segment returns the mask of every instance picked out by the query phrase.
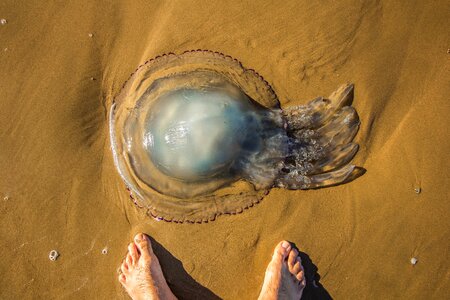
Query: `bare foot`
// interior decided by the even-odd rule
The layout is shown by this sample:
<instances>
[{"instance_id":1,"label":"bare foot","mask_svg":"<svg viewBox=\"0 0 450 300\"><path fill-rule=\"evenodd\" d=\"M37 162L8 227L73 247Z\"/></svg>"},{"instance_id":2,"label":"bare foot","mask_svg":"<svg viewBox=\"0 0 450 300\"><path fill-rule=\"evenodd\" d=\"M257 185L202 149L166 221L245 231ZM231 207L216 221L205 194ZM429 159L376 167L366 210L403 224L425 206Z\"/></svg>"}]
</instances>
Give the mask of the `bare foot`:
<instances>
[{"instance_id":1,"label":"bare foot","mask_svg":"<svg viewBox=\"0 0 450 300\"><path fill-rule=\"evenodd\" d=\"M306 284L303 267L297 250L292 248L289 242L285 241L281 241L275 248L272 259L267 268L263 285L260 295L258 299L261 300L288 299L297 300L301 298L303 290Z\"/></svg>"},{"instance_id":2,"label":"bare foot","mask_svg":"<svg viewBox=\"0 0 450 300\"><path fill-rule=\"evenodd\" d=\"M141 233L136 235L134 241L128 245L128 252L121 266L121 273L119 276L119 281L133 300L149 299L153 300L158 299L166 300L167 299L176 299L167 284L157 257L153 252L149 237L146 235Z\"/></svg>"}]
</instances>

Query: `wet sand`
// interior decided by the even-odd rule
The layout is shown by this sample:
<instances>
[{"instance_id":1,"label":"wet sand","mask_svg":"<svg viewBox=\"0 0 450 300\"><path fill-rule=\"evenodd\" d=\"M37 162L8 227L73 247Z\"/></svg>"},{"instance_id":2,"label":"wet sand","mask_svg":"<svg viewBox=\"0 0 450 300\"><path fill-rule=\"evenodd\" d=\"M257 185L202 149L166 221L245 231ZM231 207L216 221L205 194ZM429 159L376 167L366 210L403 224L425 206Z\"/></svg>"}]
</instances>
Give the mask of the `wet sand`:
<instances>
[{"instance_id":1,"label":"wet sand","mask_svg":"<svg viewBox=\"0 0 450 300\"><path fill-rule=\"evenodd\" d=\"M0 17L8 22L0 27L0 172L0 299L44 299L127 299L118 282L116 270L133 235L142 230L157 240L156 250L173 291L182 299L255 299L261 286L265 268L273 248L280 239L289 239L309 256L307 296L330 296L337 299L445 298L450 294L449 241L450 231L449 154L450 34L450 15L447 1L401 4L390 1L343 1L319 5L304 1L285 1L280 5L266 1L256 1L252 4L191 1L136 1L51 4L35 1L16 2L7 0L0 3ZM112 100L132 71L147 59L166 52L180 53L192 49L208 49L229 54L260 73L273 87L283 105L302 104L319 95L327 95L344 82L355 83L354 105L363 124L355 140L362 146L353 163L367 170L363 176L347 184L318 190L296 191L273 189L261 203L239 215L220 217L212 223L197 225L156 222L133 205L114 167L109 147L107 117ZM48 254L54 248L61 254L56 261L49 261ZM409 263L412 257L419 259L416 265Z\"/></svg>"}]
</instances>

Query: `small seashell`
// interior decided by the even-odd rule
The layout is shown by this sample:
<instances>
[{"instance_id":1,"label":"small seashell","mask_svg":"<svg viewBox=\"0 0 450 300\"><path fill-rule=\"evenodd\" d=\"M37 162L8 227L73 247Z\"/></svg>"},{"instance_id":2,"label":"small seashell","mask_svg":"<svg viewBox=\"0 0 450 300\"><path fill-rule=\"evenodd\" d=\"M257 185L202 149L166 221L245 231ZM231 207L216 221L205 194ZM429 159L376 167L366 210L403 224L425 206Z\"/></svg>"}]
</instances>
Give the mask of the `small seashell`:
<instances>
[{"instance_id":1,"label":"small seashell","mask_svg":"<svg viewBox=\"0 0 450 300\"><path fill-rule=\"evenodd\" d=\"M6 25L7 24L7 20L3 18L3 19L0 20L1 25Z\"/></svg>"},{"instance_id":2,"label":"small seashell","mask_svg":"<svg viewBox=\"0 0 450 300\"><path fill-rule=\"evenodd\" d=\"M93 33L89 33L88 35L91 39L93 37Z\"/></svg>"},{"instance_id":3,"label":"small seashell","mask_svg":"<svg viewBox=\"0 0 450 300\"><path fill-rule=\"evenodd\" d=\"M102 254L105 255L108 253L108 248L106 247L102 249Z\"/></svg>"},{"instance_id":4,"label":"small seashell","mask_svg":"<svg viewBox=\"0 0 450 300\"><path fill-rule=\"evenodd\" d=\"M92 81L93 81L97 80L93 77L90 77L91 82Z\"/></svg>"},{"instance_id":5,"label":"small seashell","mask_svg":"<svg viewBox=\"0 0 450 300\"><path fill-rule=\"evenodd\" d=\"M414 257L410 259L410 263L413 265L416 265L418 261L418 259Z\"/></svg>"},{"instance_id":6,"label":"small seashell","mask_svg":"<svg viewBox=\"0 0 450 300\"><path fill-rule=\"evenodd\" d=\"M416 194L420 194L421 192L421 187L415 187L414 190Z\"/></svg>"},{"instance_id":7,"label":"small seashell","mask_svg":"<svg viewBox=\"0 0 450 300\"><path fill-rule=\"evenodd\" d=\"M11 198L7 195L5 195L3 199L5 201L7 201Z\"/></svg>"},{"instance_id":8,"label":"small seashell","mask_svg":"<svg viewBox=\"0 0 450 300\"><path fill-rule=\"evenodd\" d=\"M55 260L59 257L59 253L55 250L51 250L49 254L49 259L52 261L57 261Z\"/></svg>"}]
</instances>

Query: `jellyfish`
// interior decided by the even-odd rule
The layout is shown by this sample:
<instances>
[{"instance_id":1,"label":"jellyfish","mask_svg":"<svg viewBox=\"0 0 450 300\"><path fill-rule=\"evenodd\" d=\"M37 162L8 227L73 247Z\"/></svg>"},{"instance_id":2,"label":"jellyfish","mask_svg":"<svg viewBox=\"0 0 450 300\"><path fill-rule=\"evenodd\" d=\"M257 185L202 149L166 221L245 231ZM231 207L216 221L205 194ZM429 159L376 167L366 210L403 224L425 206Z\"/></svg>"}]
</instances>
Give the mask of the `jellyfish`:
<instances>
[{"instance_id":1,"label":"jellyfish","mask_svg":"<svg viewBox=\"0 0 450 300\"><path fill-rule=\"evenodd\" d=\"M221 53L203 50L194 50L177 55L172 53L159 56L140 65L127 81L113 102L110 112L110 140L115 166L130 191L135 203L154 218L177 222L207 222L215 219L218 215L239 213L259 202L273 188L304 190L336 185L345 182L356 167L350 163L358 150L358 145L352 141L359 128L359 118L351 103L353 96L353 84L344 84L327 98L319 97L304 105L281 108L277 96L269 84L254 70L245 68L239 61Z\"/></svg>"}]
</instances>

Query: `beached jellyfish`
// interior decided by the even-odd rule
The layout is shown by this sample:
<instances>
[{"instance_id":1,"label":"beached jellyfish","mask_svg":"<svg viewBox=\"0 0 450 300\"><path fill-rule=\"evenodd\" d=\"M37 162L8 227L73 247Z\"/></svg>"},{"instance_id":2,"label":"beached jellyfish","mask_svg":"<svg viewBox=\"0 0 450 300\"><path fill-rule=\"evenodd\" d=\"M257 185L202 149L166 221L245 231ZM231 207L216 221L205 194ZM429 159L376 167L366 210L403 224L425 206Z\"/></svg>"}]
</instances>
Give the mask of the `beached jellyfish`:
<instances>
[{"instance_id":1,"label":"beached jellyfish","mask_svg":"<svg viewBox=\"0 0 450 300\"><path fill-rule=\"evenodd\" d=\"M344 85L327 98L318 97L305 105L281 108L276 95L268 83L255 71L244 68L240 62L230 57L216 52L196 50L186 52L180 55L166 54L146 62L133 73L113 103L110 115L110 135L115 164L121 176L132 193L132 197L137 205L145 208L152 217L177 222L202 222L214 219L217 215L238 213L260 201L269 189L276 187L291 189L309 189L344 183L355 167L349 163L358 150L358 145L352 142L359 126L359 120L356 112L350 105L353 95L353 85Z\"/></svg>"}]
</instances>

